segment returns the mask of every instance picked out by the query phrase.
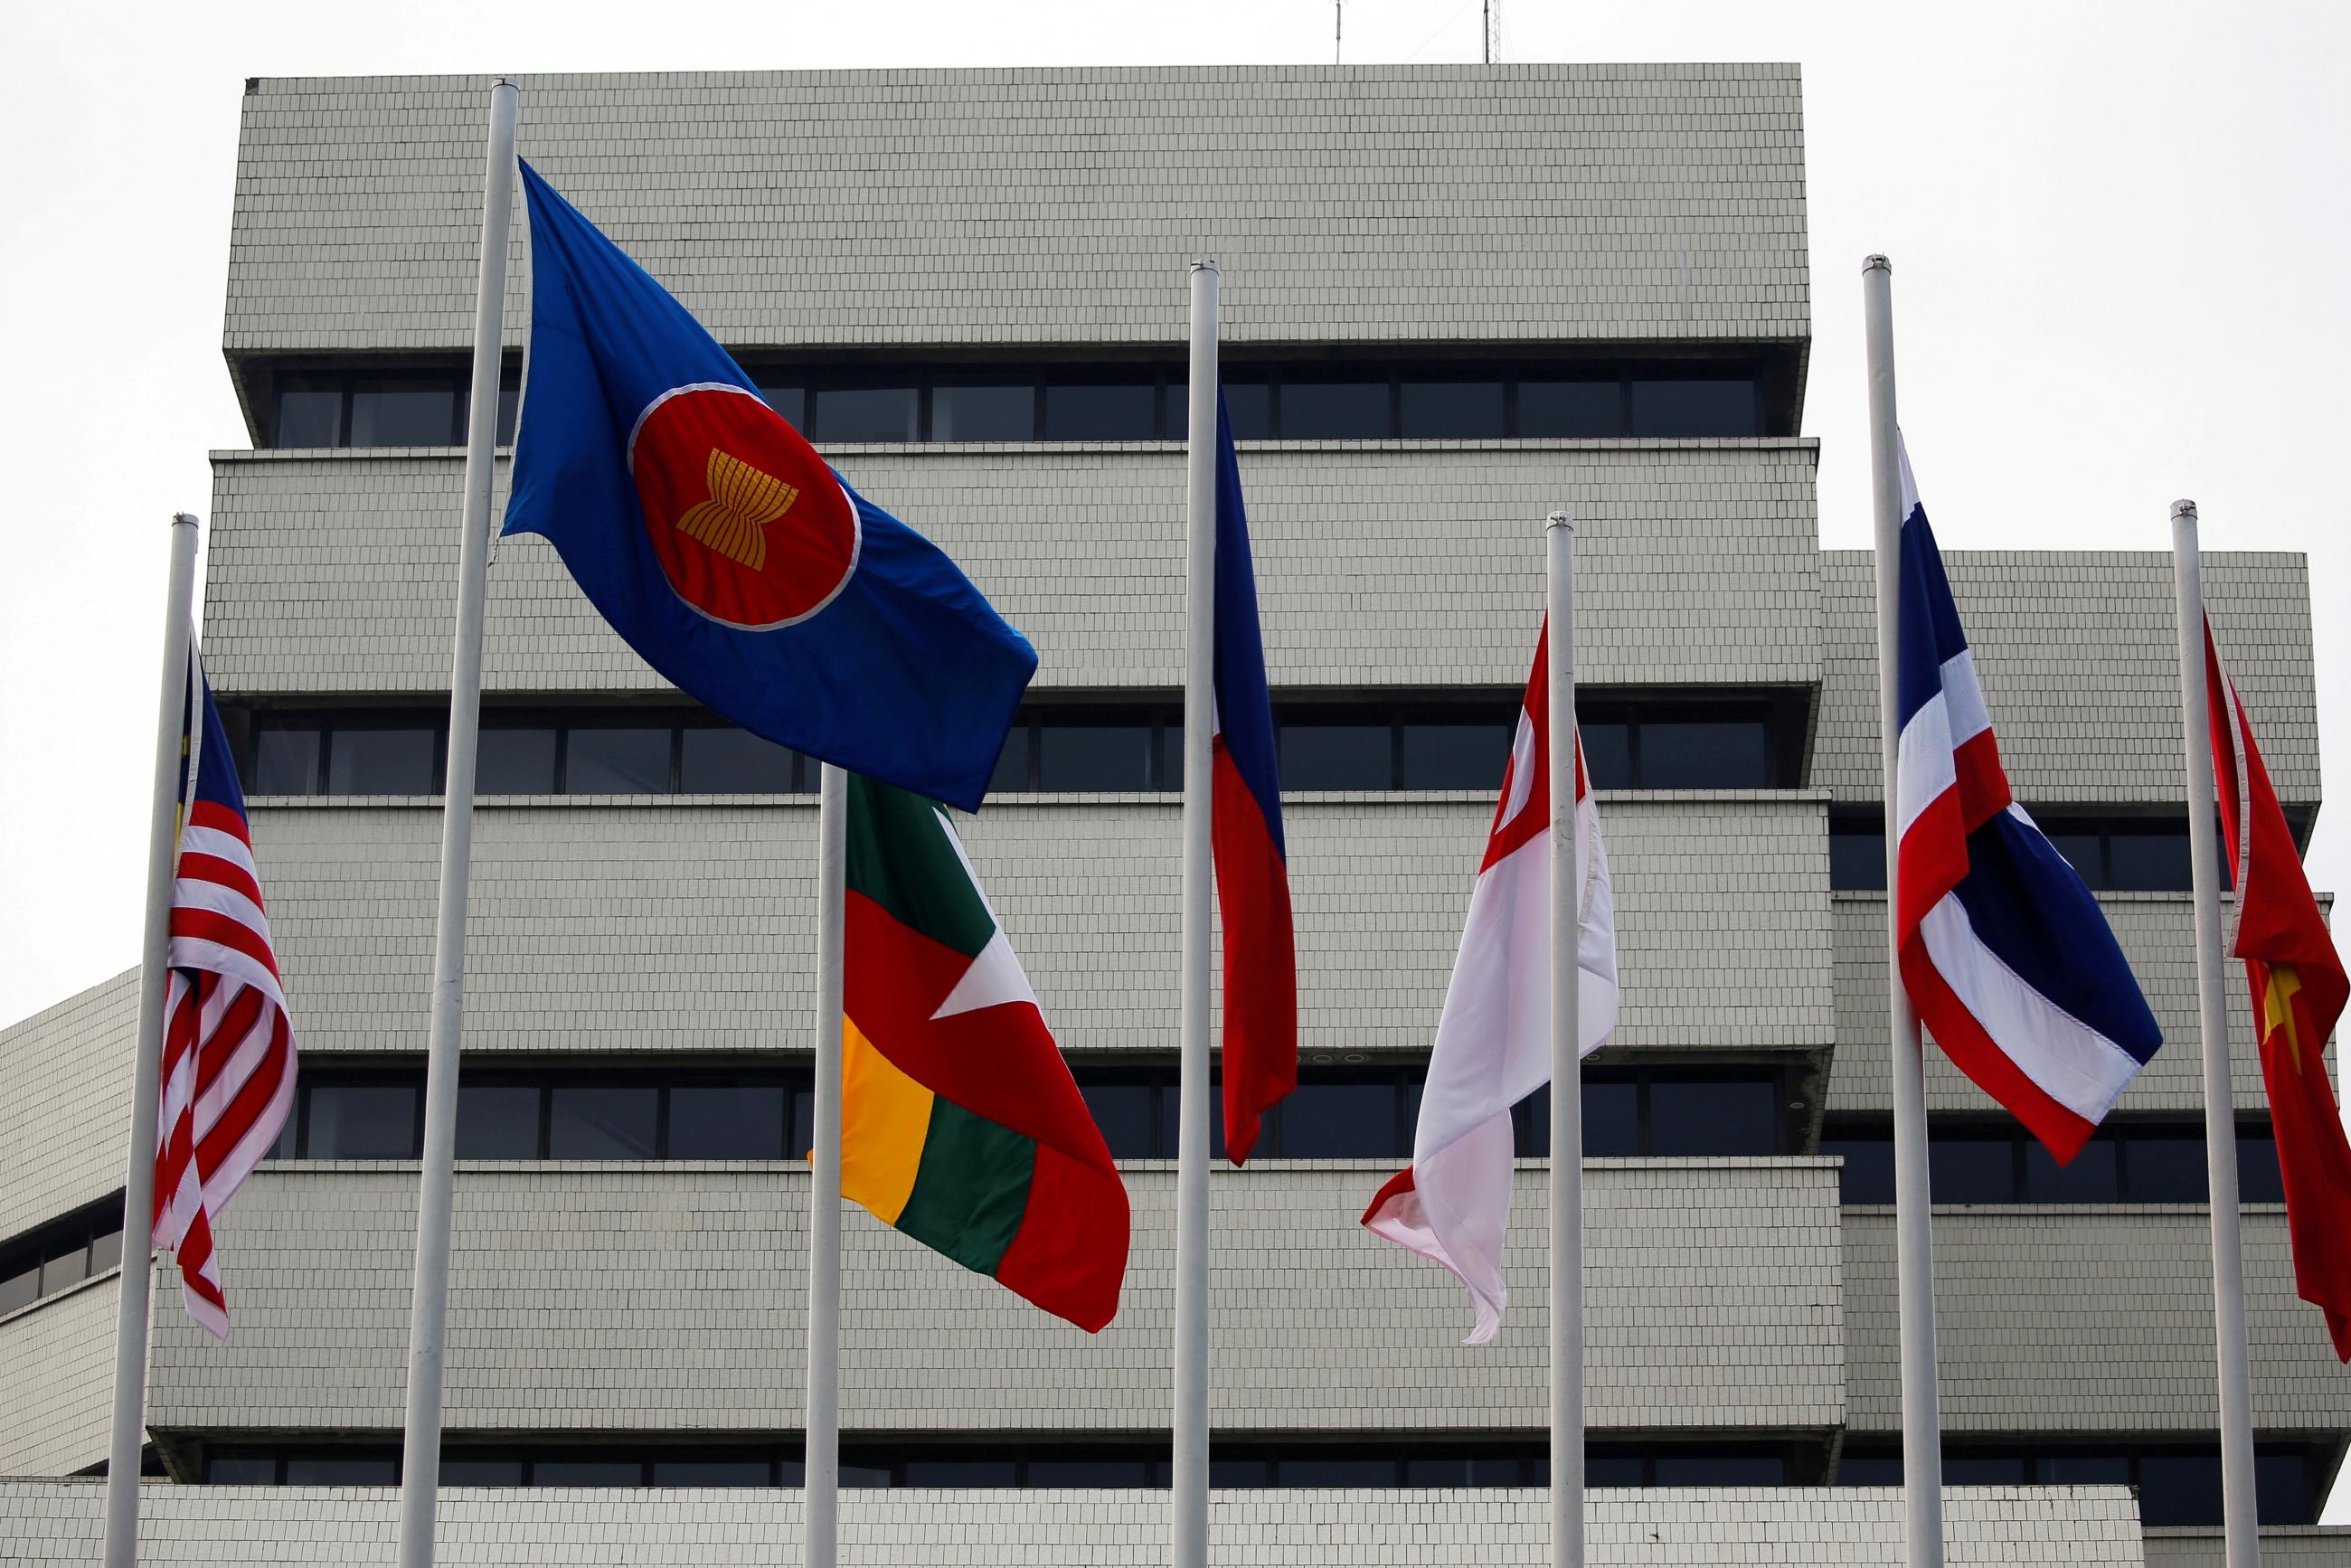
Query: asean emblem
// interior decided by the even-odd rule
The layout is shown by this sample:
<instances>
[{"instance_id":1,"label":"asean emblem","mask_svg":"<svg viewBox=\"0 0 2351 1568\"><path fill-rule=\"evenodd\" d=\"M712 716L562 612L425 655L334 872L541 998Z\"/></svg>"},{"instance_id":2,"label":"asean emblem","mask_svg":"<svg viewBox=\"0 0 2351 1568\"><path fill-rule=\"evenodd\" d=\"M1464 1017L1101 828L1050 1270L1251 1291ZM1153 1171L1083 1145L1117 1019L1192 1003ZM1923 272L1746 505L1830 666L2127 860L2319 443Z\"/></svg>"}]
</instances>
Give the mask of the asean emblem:
<instances>
[{"instance_id":1,"label":"asean emblem","mask_svg":"<svg viewBox=\"0 0 2351 1568\"><path fill-rule=\"evenodd\" d=\"M802 622L829 605L856 570L862 542L860 520L843 488L813 448L762 400L743 387L698 382L664 392L639 417L627 453L651 546L674 591L688 606L714 622L744 630L771 630Z\"/></svg>"}]
</instances>

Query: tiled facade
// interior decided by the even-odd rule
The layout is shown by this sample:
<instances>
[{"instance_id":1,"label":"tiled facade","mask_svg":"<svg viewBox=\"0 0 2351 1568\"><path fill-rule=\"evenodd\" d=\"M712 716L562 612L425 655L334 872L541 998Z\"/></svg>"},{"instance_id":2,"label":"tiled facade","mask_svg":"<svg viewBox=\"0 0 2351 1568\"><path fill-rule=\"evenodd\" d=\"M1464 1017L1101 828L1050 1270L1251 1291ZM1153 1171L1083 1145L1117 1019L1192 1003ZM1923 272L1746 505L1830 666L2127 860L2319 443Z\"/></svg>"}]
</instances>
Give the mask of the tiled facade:
<instances>
[{"instance_id":1,"label":"tiled facade","mask_svg":"<svg viewBox=\"0 0 2351 1568\"><path fill-rule=\"evenodd\" d=\"M521 152L738 351L894 362L1181 352L1188 259L1221 259L1228 344L1271 353L1762 356L1800 383L1811 338L1799 75L1788 65L555 76L522 82ZM1894 1563L1899 1498L1823 1482L1839 1453L1897 1431L1890 1213L1840 1202L1837 1166L1811 1153L1822 1122L1886 1112L1883 895L1831 889L1832 834L1876 805L1878 742L1869 558L1820 549L1814 441L1779 434L1683 438L1270 441L1243 446L1270 675L1278 697L1516 693L1541 610L1540 520L1561 504L1577 516L1579 676L1631 700L1765 693L1802 715L1796 774L1775 788L1604 790L1625 998L1610 1062L1784 1068L1798 1145L1777 1155L1593 1160L1588 1176L1589 1418L1594 1443L1785 1450L1790 1486L1595 1491L1589 1512L1595 1563ZM457 362L471 328L484 84L456 78L256 81L246 99L224 341L257 449L215 454L204 628L208 672L232 708L444 700L462 455L445 447L270 450L271 389L304 366ZM801 1421L807 1176L794 1162L460 1162L447 1394L451 1440L796 1441ZM473 1063L804 1063L812 1035L814 801L809 796L541 796L487 799L477 812L464 1045ZM416 1163L308 1158L264 1167L219 1228L236 1338L216 1347L159 1291L149 1425L173 1480L148 1491L149 1562L389 1563L394 1507L384 1490L193 1485L222 1446L397 1441ZM1503 1335L1472 1351L1458 1286L1356 1225L1389 1163L1295 1159L1217 1173L1211 1293L1215 1418L1221 1441L1540 1440L1545 1414L1543 1162L1521 1161ZM1937 1213L1946 1427L1970 1441L2211 1443L2215 1427L2206 1213L2191 1205L1950 1206ZM1181 444L1112 442L828 445L860 488L938 540L1038 647L1040 695L1171 702L1181 679ZM1173 1170L1131 1160L1134 1255L1118 1322L1090 1339L856 1213L845 1221L842 1423L852 1439L1165 1441L1170 1360ZM2149 813L2181 793L2169 572L2163 555L1980 553L1959 517L1938 519L2009 768L2031 806ZM962 831L1063 1044L1081 1063L1166 1062L1176 1048L1178 800L1170 793L998 795ZM1286 799L1307 1060L1416 1063L1426 1052L1492 802L1484 791L1342 790ZM315 1069L416 1063L423 1046L440 817L431 796L256 796L252 822L296 1022ZM0 1314L0 1476L1 1561L95 1561L99 1464L117 1275ZM0 1147L1 1244L114 1191L126 1133L130 976L0 1032ZM455 1563L761 1562L797 1551L799 1492L452 1490L443 1554ZM1354 1564L1545 1561L1541 1490L1218 1491L1216 1561ZM847 1494L843 1561L920 1564L1160 1561L1165 1493L905 1490ZM666 689L594 616L543 540L498 540L490 566L485 681L494 702L657 701ZM2209 557L2208 593L2283 798L2302 821L2320 801L2307 574L2298 556ZM2148 1531L2119 1488L1955 1489L1954 1563L2213 1562L2211 1531ZM2291 1280L2280 1211L2252 1205L2246 1228L2259 1435L2335 1463L2351 1398ZM2121 1110L2177 1117L2198 1106L2189 898L2145 892L2105 903L2171 1041ZM1933 1108L1980 1114L1989 1102L1929 1053ZM523 344L528 267L518 220L506 341ZM2340 1537L2273 1531L2277 1561L2325 1561ZM2257 1067L2240 1027L2238 1109L2262 1113Z\"/></svg>"}]
</instances>

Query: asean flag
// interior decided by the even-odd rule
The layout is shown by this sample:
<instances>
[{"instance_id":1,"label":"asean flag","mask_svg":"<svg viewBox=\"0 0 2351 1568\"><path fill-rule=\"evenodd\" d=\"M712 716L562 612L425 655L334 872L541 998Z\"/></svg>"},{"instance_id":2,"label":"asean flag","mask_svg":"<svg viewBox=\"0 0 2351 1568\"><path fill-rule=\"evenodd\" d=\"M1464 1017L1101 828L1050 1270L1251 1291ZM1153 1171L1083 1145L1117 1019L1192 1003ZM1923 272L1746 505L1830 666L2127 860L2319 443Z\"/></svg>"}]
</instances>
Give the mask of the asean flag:
<instances>
[{"instance_id":1,"label":"asean flag","mask_svg":"<svg viewBox=\"0 0 2351 1568\"><path fill-rule=\"evenodd\" d=\"M851 488L758 393L743 370L666 290L523 162L531 236L532 304L525 393L504 532L546 536L605 621L662 676L716 712L773 742L968 811L977 807L1037 656L942 550Z\"/></svg>"},{"instance_id":2,"label":"asean flag","mask_svg":"<svg viewBox=\"0 0 2351 1568\"><path fill-rule=\"evenodd\" d=\"M1412 1165L1380 1188L1362 1218L1367 1229L1444 1266L1466 1285L1475 1312L1470 1344L1490 1342L1499 1327L1508 1299L1500 1265L1513 1182L1512 1106L1551 1081L1551 738L1548 733L1547 625L1522 701L1511 752L1433 1048L1415 1137ZM1585 1056L1606 1041L1616 1021L1618 990L1611 877L1578 737L1573 740L1579 924L1578 1050Z\"/></svg>"},{"instance_id":3,"label":"asean flag","mask_svg":"<svg viewBox=\"0 0 2351 1568\"><path fill-rule=\"evenodd\" d=\"M1245 1164L1259 1134L1263 1114L1297 1085L1297 993L1292 914L1287 874L1272 719L1260 637L1252 559L1233 439L1220 389L1218 405L1214 616L1212 852L1223 934L1224 1023L1221 1069L1227 1155L1235 1166Z\"/></svg>"}]
</instances>

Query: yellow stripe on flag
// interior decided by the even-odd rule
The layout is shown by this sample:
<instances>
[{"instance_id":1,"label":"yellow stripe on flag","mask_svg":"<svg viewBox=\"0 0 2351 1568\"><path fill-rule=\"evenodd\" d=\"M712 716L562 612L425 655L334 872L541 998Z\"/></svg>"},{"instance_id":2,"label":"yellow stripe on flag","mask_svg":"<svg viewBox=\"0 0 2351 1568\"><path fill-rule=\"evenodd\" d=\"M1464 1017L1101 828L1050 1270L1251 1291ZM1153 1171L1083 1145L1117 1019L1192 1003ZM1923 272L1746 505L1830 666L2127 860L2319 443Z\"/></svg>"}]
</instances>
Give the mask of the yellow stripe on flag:
<instances>
[{"instance_id":1,"label":"yellow stripe on flag","mask_svg":"<svg viewBox=\"0 0 2351 1568\"><path fill-rule=\"evenodd\" d=\"M843 1020L842 1193L886 1223L895 1225L913 1192L930 1122L935 1094L893 1065L849 1020Z\"/></svg>"}]
</instances>

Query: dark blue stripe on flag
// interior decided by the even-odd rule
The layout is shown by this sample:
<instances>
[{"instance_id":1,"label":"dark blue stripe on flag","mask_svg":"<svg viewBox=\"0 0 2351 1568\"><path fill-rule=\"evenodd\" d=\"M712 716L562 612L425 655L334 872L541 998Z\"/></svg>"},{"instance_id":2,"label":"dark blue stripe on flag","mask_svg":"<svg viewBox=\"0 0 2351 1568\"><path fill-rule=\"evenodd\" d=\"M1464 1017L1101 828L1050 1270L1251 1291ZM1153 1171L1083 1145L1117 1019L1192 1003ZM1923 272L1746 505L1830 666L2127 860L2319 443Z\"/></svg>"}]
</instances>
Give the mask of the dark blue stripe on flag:
<instances>
[{"instance_id":1,"label":"dark blue stripe on flag","mask_svg":"<svg viewBox=\"0 0 2351 1568\"><path fill-rule=\"evenodd\" d=\"M1904 726L1941 691L1941 665L1968 648L1938 547L1922 506L1914 507L1900 533L1899 591L1900 638L1897 664L1897 714Z\"/></svg>"},{"instance_id":2,"label":"dark blue stripe on flag","mask_svg":"<svg viewBox=\"0 0 2351 1568\"><path fill-rule=\"evenodd\" d=\"M1276 852L1287 860L1280 802L1274 733L1261 643L1251 554L1235 447L1220 387L1217 409L1217 522L1214 673L1218 729L1235 769L1259 807Z\"/></svg>"},{"instance_id":3,"label":"dark blue stripe on flag","mask_svg":"<svg viewBox=\"0 0 2351 1568\"><path fill-rule=\"evenodd\" d=\"M2074 870L2037 829L2007 810L1997 813L1968 838L1970 873L1953 889L1978 936L2018 977L2069 1015L2110 1040L2143 1065L2161 1045L2159 1029L2095 898Z\"/></svg>"}]
</instances>

